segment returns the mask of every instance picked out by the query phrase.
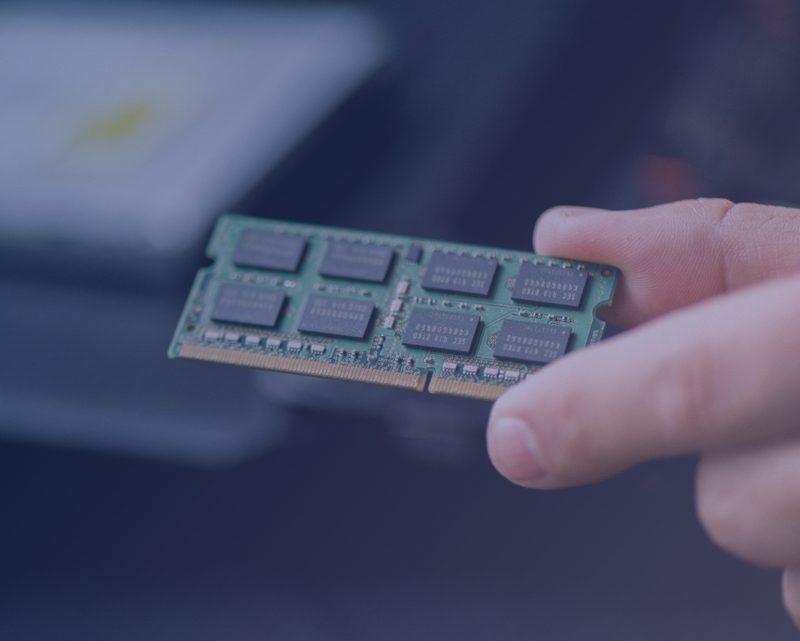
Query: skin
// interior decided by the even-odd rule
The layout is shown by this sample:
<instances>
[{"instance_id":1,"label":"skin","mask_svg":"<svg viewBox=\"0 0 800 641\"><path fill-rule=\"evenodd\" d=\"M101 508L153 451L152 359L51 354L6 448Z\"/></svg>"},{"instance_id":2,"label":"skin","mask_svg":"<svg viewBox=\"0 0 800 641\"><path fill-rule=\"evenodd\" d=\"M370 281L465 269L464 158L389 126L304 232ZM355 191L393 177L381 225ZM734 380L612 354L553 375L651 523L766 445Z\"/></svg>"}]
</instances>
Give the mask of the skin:
<instances>
[{"instance_id":1,"label":"skin","mask_svg":"<svg viewBox=\"0 0 800 641\"><path fill-rule=\"evenodd\" d=\"M683 201L643 210L616 212L572 207L556 208L541 215L533 235L538 253L616 265L623 271L615 305L604 314L610 321L633 329L587 349L571 353L510 390L494 404L487 435L489 456L499 472L515 483L531 488L550 489L596 482L648 460L690 453L700 454L695 499L700 522L716 545L754 564L783 568L783 598L790 616L800 628L800 210L716 200Z\"/></svg>"}]
</instances>

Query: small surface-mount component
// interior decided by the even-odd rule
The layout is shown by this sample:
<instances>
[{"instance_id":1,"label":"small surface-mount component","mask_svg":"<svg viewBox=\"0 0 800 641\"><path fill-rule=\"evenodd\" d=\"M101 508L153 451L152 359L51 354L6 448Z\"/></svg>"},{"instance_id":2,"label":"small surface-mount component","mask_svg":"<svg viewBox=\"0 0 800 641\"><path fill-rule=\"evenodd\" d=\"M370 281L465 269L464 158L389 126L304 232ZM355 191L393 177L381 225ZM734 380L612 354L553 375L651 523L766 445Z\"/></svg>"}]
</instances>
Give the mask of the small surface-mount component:
<instances>
[{"instance_id":1,"label":"small surface-mount component","mask_svg":"<svg viewBox=\"0 0 800 641\"><path fill-rule=\"evenodd\" d=\"M246 285L226 283L222 285L216 298L211 315L211 319L218 322L273 328L278 322L286 297L286 293L278 289Z\"/></svg>"},{"instance_id":2,"label":"small surface-mount component","mask_svg":"<svg viewBox=\"0 0 800 641\"><path fill-rule=\"evenodd\" d=\"M307 298L298 326L299 331L330 336L362 340L366 335L373 314L374 304L367 301L314 294L310 294Z\"/></svg>"},{"instance_id":3,"label":"small surface-mount component","mask_svg":"<svg viewBox=\"0 0 800 641\"><path fill-rule=\"evenodd\" d=\"M406 389L492 400L557 357L601 340L605 324L594 312L612 300L617 280L615 268L516 251L314 225L228 215L221 218L209 243L209 256L215 263L199 270L169 349L170 356L233 364L270 370L381 384Z\"/></svg>"},{"instance_id":4,"label":"small surface-mount component","mask_svg":"<svg viewBox=\"0 0 800 641\"><path fill-rule=\"evenodd\" d=\"M432 350L452 352L463 354L471 353L480 322L480 316L473 314L467 314L434 310L426 308L417 307L412 310L402 341L404 345Z\"/></svg>"},{"instance_id":5,"label":"small surface-mount component","mask_svg":"<svg viewBox=\"0 0 800 641\"><path fill-rule=\"evenodd\" d=\"M235 249L233 257L233 263L239 266L268 270L274 270L286 272L296 272L303 257L307 243L305 236L250 229L243 229Z\"/></svg>"},{"instance_id":6,"label":"small surface-mount component","mask_svg":"<svg viewBox=\"0 0 800 641\"><path fill-rule=\"evenodd\" d=\"M439 251L434 251L428 262L422 282L423 288L431 290L480 296L488 296L491 291L497 267L496 261L488 258L469 256L465 256Z\"/></svg>"},{"instance_id":7,"label":"small surface-mount component","mask_svg":"<svg viewBox=\"0 0 800 641\"><path fill-rule=\"evenodd\" d=\"M386 279L395 252L390 245L367 242L333 239L328 242L325 253L319 268L321 276L378 283L383 283Z\"/></svg>"},{"instance_id":8,"label":"small surface-mount component","mask_svg":"<svg viewBox=\"0 0 800 641\"><path fill-rule=\"evenodd\" d=\"M527 321L510 320L506 319L503 323L497 338L493 354L496 358L505 359L537 364L546 364L563 355L566 351L571 334L570 328Z\"/></svg>"},{"instance_id":9,"label":"small surface-mount component","mask_svg":"<svg viewBox=\"0 0 800 641\"><path fill-rule=\"evenodd\" d=\"M588 278L586 270L538 264L525 263L521 265L519 273L516 278L512 294L512 300L528 303L535 303L576 309L580 308Z\"/></svg>"},{"instance_id":10,"label":"small surface-mount component","mask_svg":"<svg viewBox=\"0 0 800 641\"><path fill-rule=\"evenodd\" d=\"M405 259L408 262L415 263L419 263L422 257L423 253L423 248L421 244L417 243L411 243L406 250Z\"/></svg>"}]
</instances>

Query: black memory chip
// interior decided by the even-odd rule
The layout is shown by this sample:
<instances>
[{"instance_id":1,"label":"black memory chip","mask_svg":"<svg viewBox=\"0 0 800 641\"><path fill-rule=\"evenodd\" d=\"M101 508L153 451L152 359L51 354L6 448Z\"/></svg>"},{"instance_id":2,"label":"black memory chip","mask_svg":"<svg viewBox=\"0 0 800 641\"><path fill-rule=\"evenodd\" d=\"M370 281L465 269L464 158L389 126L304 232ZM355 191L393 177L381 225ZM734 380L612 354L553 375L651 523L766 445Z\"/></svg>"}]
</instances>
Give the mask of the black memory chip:
<instances>
[{"instance_id":1,"label":"black memory chip","mask_svg":"<svg viewBox=\"0 0 800 641\"><path fill-rule=\"evenodd\" d=\"M378 283L385 282L394 254L392 247L388 245L344 240L330 240L328 244L319 269L320 274L327 277L343 278Z\"/></svg>"},{"instance_id":2,"label":"black memory chip","mask_svg":"<svg viewBox=\"0 0 800 641\"><path fill-rule=\"evenodd\" d=\"M464 256L434 250L428 263L422 282L422 286L427 289L455 293L468 294L487 297L491 290L497 268L496 260L482 257Z\"/></svg>"},{"instance_id":3,"label":"black memory chip","mask_svg":"<svg viewBox=\"0 0 800 641\"><path fill-rule=\"evenodd\" d=\"M587 271L568 268L528 263L523 263L516 279L511 298L516 301L557 306L573 309L579 309L588 279Z\"/></svg>"},{"instance_id":4,"label":"black memory chip","mask_svg":"<svg viewBox=\"0 0 800 641\"><path fill-rule=\"evenodd\" d=\"M241 234L233 256L233 262L240 266L288 272L296 272L300 264L306 247L307 241L304 236L251 229L246 229Z\"/></svg>"},{"instance_id":5,"label":"black memory chip","mask_svg":"<svg viewBox=\"0 0 800 641\"><path fill-rule=\"evenodd\" d=\"M512 320L504 320L500 330L497 336L493 354L497 358L507 359L529 363L546 364L565 354L571 334L570 328L532 322Z\"/></svg>"},{"instance_id":6,"label":"black memory chip","mask_svg":"<svg viewBox=\"0 0 800 641\"><path fill-rule=\"evenodd\" d=\"M235 284L224 284L219 291L210 318L215 321L258 326L270 328L274 327L277 323L287 295L281 290L277 289Z\"/></svg>"},{"instance_id":7,"label":"black memory chip","mask_svg":"<svg viewBox=\"0 0 800 641\"><path fill-rule=\"evenodd\" d=\"M416 307L411 313L401 342L406 346L467 354L471 352L480 323L480 316L455 312L448 312Z\"/></svg>"},{"instance_id":8,"label":"black memory chip","mask_svg":"<svg viewBox=\"0 0 800 641\"><path fill-rule=\"evenodd\" d=\"M363 340L368 330L374 309L374 304L368 301L311 294L307 298L298 327L299 331L338 337Z\"/></svg>"}]
</instances>

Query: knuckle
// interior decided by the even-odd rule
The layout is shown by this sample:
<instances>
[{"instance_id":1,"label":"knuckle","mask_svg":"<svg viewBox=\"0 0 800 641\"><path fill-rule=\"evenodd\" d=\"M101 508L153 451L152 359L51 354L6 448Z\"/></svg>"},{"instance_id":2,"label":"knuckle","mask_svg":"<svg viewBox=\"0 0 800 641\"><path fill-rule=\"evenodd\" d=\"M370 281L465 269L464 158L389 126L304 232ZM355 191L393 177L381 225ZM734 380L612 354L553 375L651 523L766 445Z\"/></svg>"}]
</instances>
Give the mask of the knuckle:
<instances>
[{"instance_id":1,"label":"knuckle","mask_svg":"<svg viewBox=\"0 0 800 641\"><path fill-rule=\"evenodd\" d=\"M699 467L696 488L696 505L698 520L713 543L727 552L736 556L755 563L765 562L762 556L763 540L754 524L760 522L759 507L753 505L746 488L732 481L715 459L703 459Z\"/></svg>"},{"instance_id":2,"label":"knuckle","mask_svg":"<svg viewBox=\"0 0 800 641\"><path fill-rule=\"evenodd\" d=\"M717 473L714 464L707 459L702 461L698 473L696 492L696 505L698 520L711 540L720 547L730 552L737 552L741 546L742 530L738 503L731 488L727 486Z\"/></svg>"},{"instance_id":3,"label":"knuckle","mask_svg":"<svg viewBox=\"0 0 800 641\"><path fill-rule=\"evenodd\" d=\"M723 222L738 205L727 199L721 198L698 198L691 201L691 206L697 215L710 219L713 223Z\"/></svg>"},{"instance_id":4,"label":"knuckle","mask_svg":"<svg viewBox=\"0 0 800 641\"><path fill-rule=\"evenodd\" d=\"M667 350L651 374L653 380L649 381L649 387L654 390L654 416L660 429L664 447L669 451L680 452L686 444L702 444L704 427L708 418L708 406L712 402L710 384L713 379L714 360L700 348L689 355L681 355L678 350Z\"/></svg>"}]
</instances>

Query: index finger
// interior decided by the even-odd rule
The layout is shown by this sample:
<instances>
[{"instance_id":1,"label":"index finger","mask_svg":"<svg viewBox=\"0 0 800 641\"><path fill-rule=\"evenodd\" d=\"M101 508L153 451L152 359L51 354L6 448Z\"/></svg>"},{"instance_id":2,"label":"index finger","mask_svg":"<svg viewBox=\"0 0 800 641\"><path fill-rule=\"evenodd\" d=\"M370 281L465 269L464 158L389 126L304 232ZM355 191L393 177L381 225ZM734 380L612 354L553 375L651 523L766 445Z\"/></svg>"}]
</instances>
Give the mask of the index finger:
<instances>
[{"instance_id":1,"label":"index finger","mask_svg":"<svg viewBox=\"0 0 800 641\"><path fill-rule=\"evenodd\" d=\"M635 325L659 315L727 291L800 270L800 210L745 203L736 205L723 199L702 199L677 202L642 210L624 211L609 211L572 207L560 207L544 213L536 225L534 243L537 251L543 254L614 265L622 270L622 279L614 304L606 313L607 318L623 326Z\"/></svg>"},{"instance_id":2,"label":"index finger","mask_svg":"<svg viewBox=\"0 0 800 641\"><path fill-rule=\"evenodd\" d=\"M545 489L600 480L649 459L739 445L779 437L797 429L800 412L800 360L796 356L800 335L800 277L793 277L743 290L667 316L605 342L571 354L546 367L503 395L496 403L490 418L488 437L490 457L500 472L516 483Z\"/></svg>"}]
</instances>

